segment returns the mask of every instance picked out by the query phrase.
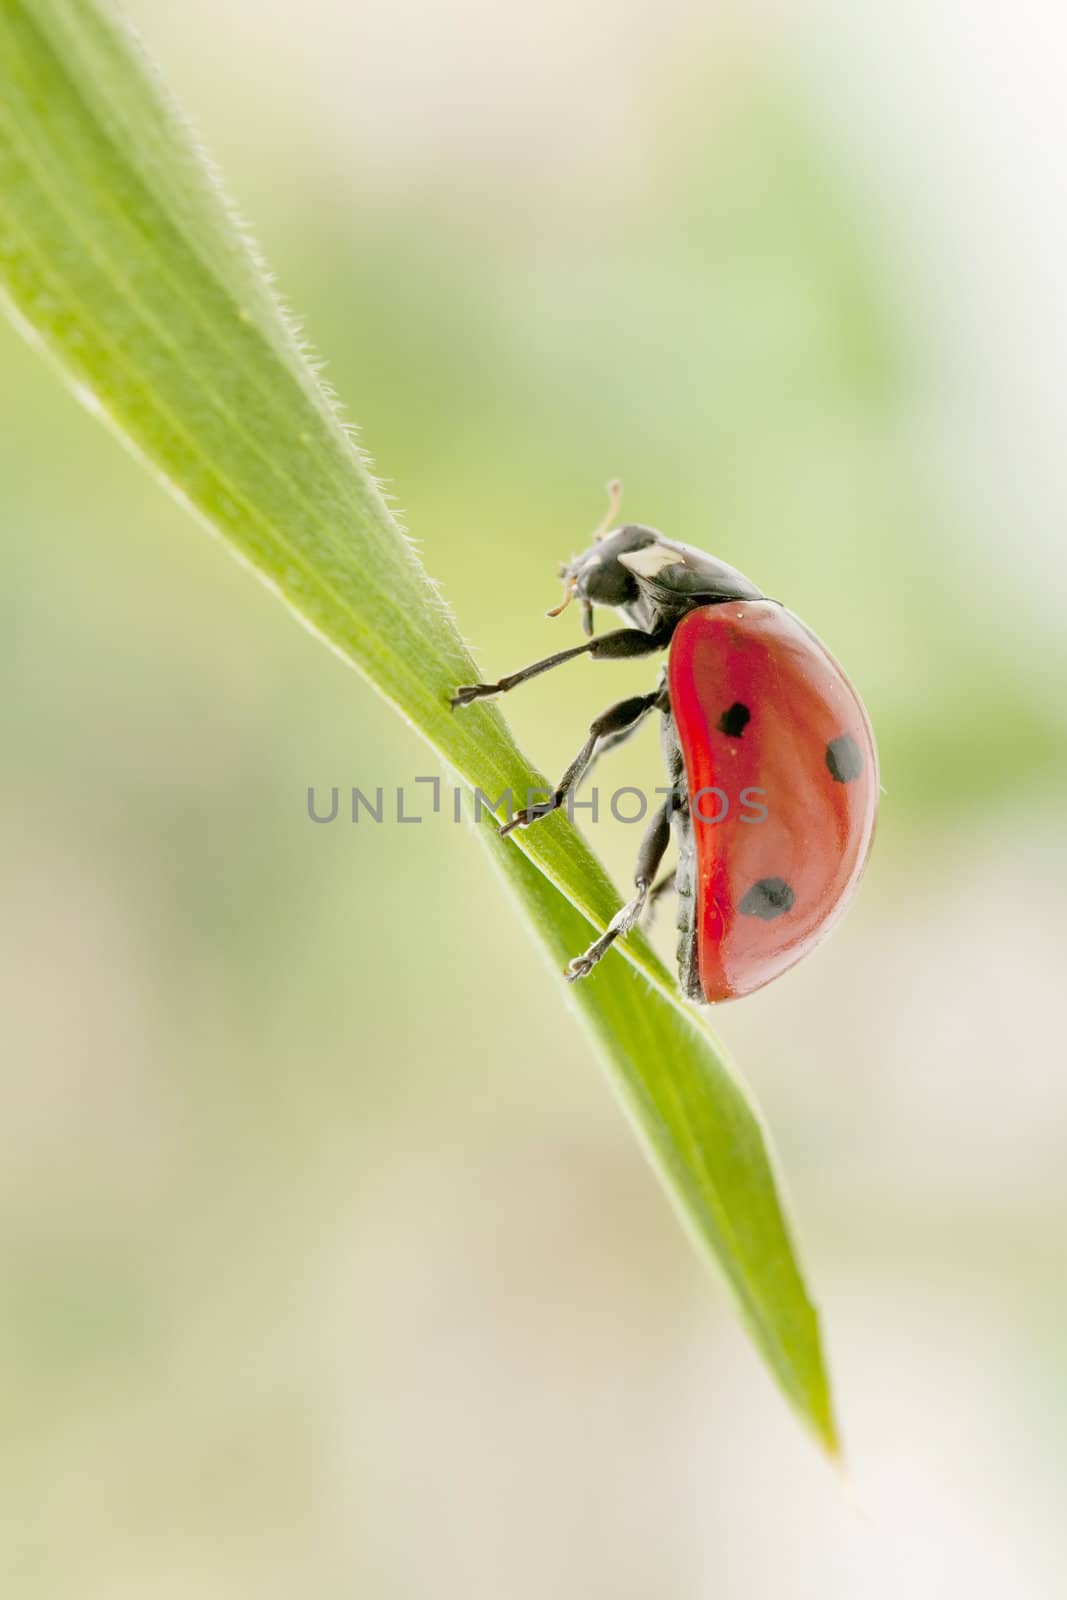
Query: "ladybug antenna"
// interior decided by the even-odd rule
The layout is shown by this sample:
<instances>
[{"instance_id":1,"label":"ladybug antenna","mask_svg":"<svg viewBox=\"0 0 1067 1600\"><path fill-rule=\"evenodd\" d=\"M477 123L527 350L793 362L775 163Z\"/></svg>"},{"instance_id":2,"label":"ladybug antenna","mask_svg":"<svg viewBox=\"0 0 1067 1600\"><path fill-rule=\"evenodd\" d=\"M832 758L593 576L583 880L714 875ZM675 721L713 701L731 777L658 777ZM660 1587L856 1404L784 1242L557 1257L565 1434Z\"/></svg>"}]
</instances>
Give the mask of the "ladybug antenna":
<instances>
[{"instance_id":1,"label":"ladybug antenna","mask_svg":"<svg viewBox=\"0 0 1067 1600\"><path fill-rule=\"evenodd\" d=\"M564 597L560 603L546 612L547 617L554 618L560 615L567 607L574 597L576 586L576 577L563 569L562 575L564 579Z\"/></svg>"},{"instance_id":2,"label":"ladybug antenna","mask_svg":"<svg viewBox=\"0 0 1067 1600\"><path fill-rule=\"evenodd\" d=\"M600 542L615 525L621 507L622 497L622 485L621 480L616 478L608 482L606 487L609 498L609 504L606 514L594 532L593 537L594 542Z\"/></svg>"}]
</instances>

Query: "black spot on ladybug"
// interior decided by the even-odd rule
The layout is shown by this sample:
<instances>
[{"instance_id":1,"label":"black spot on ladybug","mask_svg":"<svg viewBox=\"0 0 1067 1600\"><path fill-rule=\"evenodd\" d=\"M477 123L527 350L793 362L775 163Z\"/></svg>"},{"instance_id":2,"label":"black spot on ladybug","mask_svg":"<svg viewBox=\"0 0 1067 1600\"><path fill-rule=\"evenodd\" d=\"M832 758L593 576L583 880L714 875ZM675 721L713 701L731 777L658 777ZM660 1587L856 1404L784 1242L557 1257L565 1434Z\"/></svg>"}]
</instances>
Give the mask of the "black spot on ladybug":
<instances>
[{"instance_id":1,"label":"black spot on ladybug","mask_svg":"<svg viewBox=\"0 0 1067 1600\"><path fill-rule=\"evenodd\" d=\"M855 780L861 775L863 768L863 759L859 748L854 738L847 733L832 740L827 746L825 756L827 767L833 779L838 782L845 783Z\"/></svg>"},{"instance_id":2,"label":"black spot on ladybug","mask_svg":"<svg viewBox=\"0 0 1067 1600\"><path fill-rule=\"evenodd\" d=\"M782 878L772 877L759 880L748 889L737 908L742 915L758 917L762 920L770 921L787 912L793 907L795 897L791 886Z\"/></svg>"},{"instance_id":3,"label":"black spot on ladybug","mask_svg":"<svg viewBox=\"0 0 1067 1600\"><path fill-rule=\"evenodd\" d=\"M740 702L734 702L720 717L717 724L718 730L729 737L741 738L745 728L751 719L751 714L748 707Z\"/></svg>"}]
</instances>

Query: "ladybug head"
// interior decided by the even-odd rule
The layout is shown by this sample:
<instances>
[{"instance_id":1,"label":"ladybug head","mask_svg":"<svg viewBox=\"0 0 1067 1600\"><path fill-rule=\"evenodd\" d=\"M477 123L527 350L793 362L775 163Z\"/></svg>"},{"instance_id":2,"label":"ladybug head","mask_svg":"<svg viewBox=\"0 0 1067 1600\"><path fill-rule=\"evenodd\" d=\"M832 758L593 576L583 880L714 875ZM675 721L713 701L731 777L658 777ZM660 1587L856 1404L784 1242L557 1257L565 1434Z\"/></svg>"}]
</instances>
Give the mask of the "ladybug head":
<instances>
[{"instance_id":1,"label":"ladybug head","mask_svg":"<svg viewBox=\"0 0 1067 1600\"><path fill-rule=\"evenodd\" d=\"M654 529L637 523L610 528L619 510L621 487L616 481L609 486L610 508L589 549L560 568L565 599L547 615L556 616L576 597L581 603L584 632L593 633L592 609L596 604L622 610L632 625L647 630L671 628L683 614L697 606L733 599L762 599L762 591L737 570L695 548L667 539Z\"/></svg>"},{"instance_id":2,"label":"ladybug head","mask_svg":"<svg viewBox=\"0 0 1067 1600\"><path fill-rule=\"evenodd\" d=\"M634 605L639 599L640 592L637 578L619 558L657 543L660 537L653 529L632 523L598 536L590 548L560 568L565 590L563 602L549 612L550 617L557 615L576 597L581 604L584 631L592 634L592 607L598 605L618 609Z\"/></svg>"}]
</instances>

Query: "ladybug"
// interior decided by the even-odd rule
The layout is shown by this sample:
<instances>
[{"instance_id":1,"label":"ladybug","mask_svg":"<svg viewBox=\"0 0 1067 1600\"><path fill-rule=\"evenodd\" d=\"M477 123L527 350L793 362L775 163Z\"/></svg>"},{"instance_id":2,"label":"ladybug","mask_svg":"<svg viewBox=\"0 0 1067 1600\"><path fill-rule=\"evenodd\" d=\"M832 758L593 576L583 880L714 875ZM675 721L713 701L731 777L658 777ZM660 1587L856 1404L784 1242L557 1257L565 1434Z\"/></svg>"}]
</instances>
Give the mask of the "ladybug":
<instances>
[{"instance_id":1,"label":"ladybug","mask_svg":"<svg viewBox=\"0 0 1067 1600\"><path fill-rule=\"evenodd\" d=\"M638 523L615 526L621 487L613 483L609 511L590 548L561 569L565 598L548 616L579 600L587 642L543 659L493 683L457 688L453 708L502 693L580 655L614 660L670 650L654 690L620 701L593 720L585 743L548 799L515 814L500 832L531 825L561 807L599 754L628 737L651 711L659 711L670 790L648 826L637 860L634 895L595 942L565 969L569 980L582 979L661 894L673 888L678 898L680 988L690 1000L709 1004L749 994L770 982L812 950L840 917L856 887L870 852L880 790L873 732L861 700L828 650L802 622L733 567ZM593 637L593 606L618 609L629 626ZM657 883L655 879L673 834L677 845L677 868Z\"/></svg>"}]
</instances>

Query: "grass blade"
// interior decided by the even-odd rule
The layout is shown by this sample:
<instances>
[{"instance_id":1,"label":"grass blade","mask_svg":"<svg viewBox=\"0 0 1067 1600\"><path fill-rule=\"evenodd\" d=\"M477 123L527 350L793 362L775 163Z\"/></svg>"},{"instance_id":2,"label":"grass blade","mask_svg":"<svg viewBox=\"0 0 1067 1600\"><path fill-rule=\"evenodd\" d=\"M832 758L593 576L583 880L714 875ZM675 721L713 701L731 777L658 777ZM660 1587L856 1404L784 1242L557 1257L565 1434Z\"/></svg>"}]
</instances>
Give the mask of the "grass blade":
<instances>
[{"instance_id":1,"label":"grass blade","mask_svg":"<svg viewBox=\"0 0 1067 1600\"><path fill-rule=\"evenodd\" d=\"M77 391L199 519L222 536L300 617L386 696L461 778L492 796L544 783L519 752L496 706L481 704L456 717L446 706L450 687L479 677L447 609L400 530L369 469L278 305L264 271L183 123L128 31L96 0L0 0L0 281L17 324L52 357ZM722 1267L754 1338L785 1393L828 1450L837 1447L817 1320L798 1267L760 1121L712 1036L681 1003L671 977L639 935L568 993L594 1035L631 1119L693 1237ZM619 905L609 878L564 815L559 814L518 839L502 843L488 820L480 830L494 860L557 967L588 942Z\"/></svg>"}]
</instances>

